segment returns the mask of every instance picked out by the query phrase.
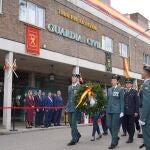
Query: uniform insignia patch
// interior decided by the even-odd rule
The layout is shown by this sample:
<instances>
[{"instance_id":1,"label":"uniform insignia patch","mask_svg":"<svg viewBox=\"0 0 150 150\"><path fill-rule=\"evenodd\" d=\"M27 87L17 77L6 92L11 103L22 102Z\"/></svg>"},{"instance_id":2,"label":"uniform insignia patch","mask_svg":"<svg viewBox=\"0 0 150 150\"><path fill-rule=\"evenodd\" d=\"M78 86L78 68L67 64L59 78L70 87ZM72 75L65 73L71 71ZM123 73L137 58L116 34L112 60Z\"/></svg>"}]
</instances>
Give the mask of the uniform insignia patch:
<instances>
[{"instance_id":1,"label":"uniform insignia patch","mask_svg":"<svg viewBox=\"0 0 150 150\"><path fill-rule=\"evenodd\" d=\"M150 88L146 87L144 88L147 90Z\"/></svg>"},{"instance_id":2,"label":"uniform insignia patch","mask_svg":"<svg viewBox=\"0 0 150 150\"><path fill-rule=\"evenodd\" d=\"M113 96L119 96L119 92L113 92Z\"/></svg>"},{"instance_id":3,"label":"uniform insignia patch","mask_svg":"<svg viewBox=\"0 0 150 150\"><path fill-rule=\"evenodd\" d=\"M77 90L74 90L74 94L78 93L77 92Z\"/></svg>"}]
</instances>

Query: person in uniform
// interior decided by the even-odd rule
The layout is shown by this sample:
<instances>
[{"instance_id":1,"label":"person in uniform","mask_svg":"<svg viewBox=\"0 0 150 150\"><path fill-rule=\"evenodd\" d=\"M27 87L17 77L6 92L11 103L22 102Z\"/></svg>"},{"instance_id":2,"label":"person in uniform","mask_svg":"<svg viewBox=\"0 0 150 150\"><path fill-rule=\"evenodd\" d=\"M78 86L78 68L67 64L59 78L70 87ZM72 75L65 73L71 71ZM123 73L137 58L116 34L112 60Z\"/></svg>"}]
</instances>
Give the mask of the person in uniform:
<instances>
[{"instance_id":1,"label":"person in uniform","mask_svg":"<svg viewBox=\"0 0 150 150\"><path fill-rule=\"evenodd\" d=\"M136 117L138 117L139 111L139 102L138 93L135 89L131 88L133 87L133 80L128 78L127 80L126 78L126 87L124 97L124 115L123 120L122 120L128 133L129 137L126 143L133 143L133 139L135 131L135 127L134 122Z\"/></svg>"},{"instance_id":2,"label":"person in uniform","mask_svg":"<svg viewBox=\"0 0 150 150\"><path fill-rule=\"evenodd\" d=\"M139 121L140 125L142 125L143 136L144 142L146 149L146 150L150 150L150 66L144 66L143 68L143 72L142 76L144 80L144 83L142 89L142 95L143 99L142 103L142 107L140 119Z\"/></svg>"},{"instance_id":3,"label":"person in uniform","mask_svg":"<svg viewBox=\"0 0 150 150\"><path fill-rule=\"evenodd\" d=\"M71 128L71 134L72 138L70 142L69 141L68 146L75 145L77 142L78 144L79 138L80 140L81 135L78 130L77 127L77 109L75 105L75 95L77 88L81 85L78 82L78 78L81 77L77 74L73 74L72 77L72 86L71 84L68 88L68 99L66 107L66 112L68 112L68 118L69 124Z\"/></svg>"},{"instance_id":4,"label":"person in uniform","mask_svg":"<svg viewBox=\"0 0 150 150\"><path fill-rule=\"evenodd\" d=\"M120 118L122 118L124 114L124 92L123 87L122 89L119 85L118 87L118 82L120 78L120 77L116 75L115 74L112 78L111 84L112 82L112 87L108 89L108 93L107 100L108 101L106 113L107 119L107 127L109 128L111 135L112 139L111 142L111 146L110 144L109 149L114 149L118 144L119 139L118 134L120 126Z\"/></svg>"}]
</instances>

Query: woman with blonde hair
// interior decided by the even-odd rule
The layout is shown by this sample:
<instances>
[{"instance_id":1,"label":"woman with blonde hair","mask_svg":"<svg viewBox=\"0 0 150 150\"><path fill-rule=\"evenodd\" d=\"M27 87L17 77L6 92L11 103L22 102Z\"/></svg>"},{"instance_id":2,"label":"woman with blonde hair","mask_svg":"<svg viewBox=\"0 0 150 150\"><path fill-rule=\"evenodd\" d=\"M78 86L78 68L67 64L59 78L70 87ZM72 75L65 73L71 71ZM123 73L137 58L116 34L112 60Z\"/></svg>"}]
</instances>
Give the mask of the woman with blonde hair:
<instances>
[{"instance_id":1,"label":"woman with blonde hair","mask_svg":"<svg viewBox=\"0 0 150 150\"><path fill-rule=\"evenodd\" d=\"M26 121L26 128L32 128L31 125L32 121L33 123L34 113L34 98L32 94L32 90L28 90L28 93L26 97L26 104L25 102L26 106L25 104L26 108L26 119L25 117Z\"/></svg>"}]
</instances>

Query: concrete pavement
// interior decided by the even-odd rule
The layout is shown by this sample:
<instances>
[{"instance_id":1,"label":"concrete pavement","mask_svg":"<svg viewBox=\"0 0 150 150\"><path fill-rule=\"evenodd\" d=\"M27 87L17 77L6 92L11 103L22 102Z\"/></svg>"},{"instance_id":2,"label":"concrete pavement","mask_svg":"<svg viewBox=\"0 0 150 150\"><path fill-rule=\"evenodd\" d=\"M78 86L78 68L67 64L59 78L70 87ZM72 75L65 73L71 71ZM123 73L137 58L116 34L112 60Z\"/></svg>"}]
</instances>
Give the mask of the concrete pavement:
<instances>
[{"instance_id":1,"label":"concrete pavement","mask_svg":"<svg viewBox=\"0 0 150 150\"><path fill-rule=\"evenodd\" d=\"M70 128L66 127L60 128L54 128L42 130L35 130L37 131L32 130L32 132L28 132L16 134L6 135L0 136L0 150L107 150L110 143L110 136L103 136L102 139L91 142L90 140L91 136L92 126L80 126L79 129L82 135L82 137L80 141L77 145L69 147L68 148L67 144L70 140ZM121 139L119 143L119 146L115 149L118 150L138 150L138 146L142 143L142 140L135 137L134 143L130 144L126 144L127 137L121 137Z\"/></svg>"}]
</instances>

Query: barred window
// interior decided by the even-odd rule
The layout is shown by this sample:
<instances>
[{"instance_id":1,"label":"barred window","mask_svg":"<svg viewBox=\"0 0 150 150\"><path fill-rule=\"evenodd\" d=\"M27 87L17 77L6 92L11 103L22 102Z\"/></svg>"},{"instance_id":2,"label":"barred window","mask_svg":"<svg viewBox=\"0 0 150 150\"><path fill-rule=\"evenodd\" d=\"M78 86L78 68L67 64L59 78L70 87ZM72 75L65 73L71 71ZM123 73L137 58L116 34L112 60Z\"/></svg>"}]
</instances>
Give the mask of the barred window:
<instances>
[{"instance_id":1,"label":"barred window","mask_svg":"<svg viewBox=\"0 0 150 150\"><path fill-rule=\"evenodd\" d=\"M33 25L43 28L45 28L45 9L44 9L41 7L37 5L32 3L25 0L20 0L19 5L19 20Z\"/></svg>"},{"instance_id":2,"label":"barred window","mask_svg":"<svg viewBox=\"0 0 150 150\"><path fill-rule=\"evenodd\" d=\"M150 65L150 55L143 53L143 64L148 65Z\"/></svg>"},{"instance_id":3,"label":"barred window","mask_svg":"<svg viewBox=\"0 0 150 150\"><path fill-rule=\"evenodd\" d=\"M2 0L0 0L0 13L2 13Z\"/></svg>"},{"instance_id":4,"label":"barred window","mask_svg":"<svg viewBox=\"0 0 150 150\"><path fill-rule=\"evenodd\" d=\"M109 52L113 52L113 40L110 38L106 36L102 36L102 49Z\"/></svg>"},{"instance_id":5,"label":"barred window","mask_svg":"<svg viewBox=\"0 0 150 150\"><path fill-rule=\"evenodd\" d=\"M123 43L119 43L119 52L122 57L124 57L128 58L128 45L127 45Z\"/></svg>"}]
</instances>

